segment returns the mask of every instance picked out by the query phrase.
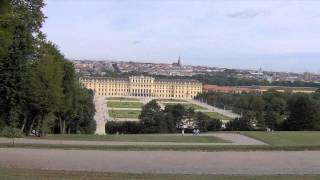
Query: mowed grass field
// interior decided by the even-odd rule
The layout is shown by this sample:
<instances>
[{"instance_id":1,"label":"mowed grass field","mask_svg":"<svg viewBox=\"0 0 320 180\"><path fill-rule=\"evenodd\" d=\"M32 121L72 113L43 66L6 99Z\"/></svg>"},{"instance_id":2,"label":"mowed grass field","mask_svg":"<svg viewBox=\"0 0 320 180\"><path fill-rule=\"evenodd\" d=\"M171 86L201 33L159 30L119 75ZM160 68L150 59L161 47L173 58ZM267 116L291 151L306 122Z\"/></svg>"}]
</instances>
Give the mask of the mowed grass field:
<instances>
[{"instance_id":1,"label":"mowed grass field","mask_svg":"<svg viewBox=\"0 0 320 180\"><path fill-rule=\"evenodd\" d=\"M205 114L206 114L212 118L222 120L231 120L233 119L229 117L219 113L215 112L205 112Z\"/></svg>"},{"instance_id":2,"label":"mowed grass field","mask_svg":"<svg viewBox=\"0 0 320 180\"><path fill-rule=\"evenodd\" d=\"M139 99L135 98L120 97L107 97L106 100L111 100L126 101L139 101Z\"/></svg>"},{"instance_id":3,"label":"mowed grass field","mask_svg":"<svg viewBox=\"0 0 320 180\"><path fill-rule=\"evenodd\" d=\"M190 108L190 107L196 110L207 110L207 108L200 106L196 104L185 103L181 103L181 105L185 106L186 108ZM165 106L168 105L175 105L180 103L161 103L164 104Z\"/></svg>"},{"instance_id":4,"label":"mowed grass field","mask_svg":"<svg viewBox=\"0 0 320 180\"><path fill-rule=\"evenodd\" d=\"M102 180L112 180L116 179L127 180L164 180L162 179L171 180L195 180L193 179L202 180L213 180L211 179L220 180L248 180L246 179L255 180L291 180L298 180L302 179L307 180L315 180L320 178L320 175L311 176L313 175L306 175L296 176L292 175L282 176L234 176L212 175L191 175L157 174L142 174L120 173L96 172L73 171L43 170L22 169L6 168L0 168L0 179L11 180L40 180L44 179L57 180L83 180L87 179Z\"/></svg>"},{"instance_id":5,"label":"mowed grass field","mask_svg":"<svg viewBox=\"0 0 320 180\"><path fill-rule=\"evenodd\" d=\"M320 131L316 132L317 131L295 131L289 132L291 131L268 132L264 132L250 131L252 132L246 131L248 132L241 132L241 134L260 140L269 144L273 146L289 146L287 147L294 146L320 146Z\"/></svg>"},{"instance_id":6,"label":"mowed grass field","mask_svg":"<svg viewBox=\"0 0 320 180\"><path fill-rule=\"evenodd\" d=\"M273 133L261 132L237 132L270 144L268 145L215 145L214 143L221 143L226 141L213 136L193 136L191 135L181 136L181 134L150 134L128 135L84 135L79 134L71 135L48 135L40 139L45 140L56 140L103 141L137 142L159 142L204 143L213 143L208 145L204 144L200 146L191 145L169 145L171 146L164 145L121 145L69 145L65 144L61 145L57 144L16 144L14 145L6 143L0 144L0 147L29 148L44 148L48 149L52 148L57 149L80 149L113 150L154 151L228 151L295 151L316 150L320 150L320 132L277 132ZM38 139L40 138L31 137L25 137L27 138Z\"/></svg>"},{"instance_id":7,"label":"mowed grass field","mask_svg":"<svg viewBox=\"0 0 320 180\"><path fill-rule=\"evenodd\" d=\"M226 141L220 138L213 136L182 136L179 134L148 134L126 135L80 135L75 134L73 135L48 135L42 138L44 139L55 140L76 140L97 141L110 141L131 142L166 142L187 143L228 143L228 141Z\"/></svg>"},{"instance_id":8,"label":"mowed grass field","mask_svg":"<svg viewBox=\"0 0 320 180\"><path fill-rule=\"evenodd\" d=\"M131 118L138 119L139 115L140 115L141 111L137 110L108 110L108 113L110 117L115 118Z\"/></svg>"},{"instance_id":9,"label":"mowed grass field","mask_svg":"<svg viewBox=\"0 0 320 180\"><path fill-rule=\"evenodd\" d=\"M107 107L110 108L141 108L143 107L143 103L141 102L133 102L117 101L107 101Z\"/></svg>"}]
</instances>

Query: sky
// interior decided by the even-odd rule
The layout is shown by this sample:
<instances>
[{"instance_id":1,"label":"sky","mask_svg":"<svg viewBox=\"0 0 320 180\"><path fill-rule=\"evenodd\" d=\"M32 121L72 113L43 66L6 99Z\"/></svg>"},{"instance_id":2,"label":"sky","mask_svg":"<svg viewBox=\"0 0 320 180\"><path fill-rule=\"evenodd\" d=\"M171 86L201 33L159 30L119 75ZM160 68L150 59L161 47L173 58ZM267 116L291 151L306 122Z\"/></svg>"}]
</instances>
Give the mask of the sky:
<instances>
[{"instance_id":1,"label":"sky","mask_svg":"<svg viewBox=\"0 0 320 180\"><path fill-rule=\"evenodd\" d=\"M218 67L248 69L256 69L261 68L265 70L320 73L320 1L313 0L198 0L69 0L45 0L44 12L47 17L42 29L46 34L48 39L56 44L64 55L70 59L116 60L146 62L171 63L181 57L182 64L199 65Z\"/></svg>"}]
</instances>

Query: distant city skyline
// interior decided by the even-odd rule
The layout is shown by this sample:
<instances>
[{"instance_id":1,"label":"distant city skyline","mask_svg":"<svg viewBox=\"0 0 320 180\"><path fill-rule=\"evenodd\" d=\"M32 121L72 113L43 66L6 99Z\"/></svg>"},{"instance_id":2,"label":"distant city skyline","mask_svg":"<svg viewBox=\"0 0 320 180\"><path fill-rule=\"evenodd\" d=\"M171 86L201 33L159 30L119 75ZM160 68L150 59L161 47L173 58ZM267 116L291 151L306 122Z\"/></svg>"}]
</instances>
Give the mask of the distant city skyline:
<instances>
[{"instance_id":1,"label":"distant city skyline","mask_svg":"<svg viewBox=\"0 0 320 180\"><path fill-rule=\"evenodd\" d=\"M43 30L47 35L48 39L58 45L61 51L69 59L89 59L98 60L113 59L117 60L160 63L175 63L180 55L182 64L209 66L226 68L249 69L263 68L264 70L320 73L320 11L320 2L310 0L302 1L289 1L285 0L279 1L237 1L177 0L151 1L141 0L137 1L129 0L120 1L110 0L106 1L98 0L87 1L81 0L45 0L46 6L43 11L47 17Z\"/></svg>"}]
</instances>

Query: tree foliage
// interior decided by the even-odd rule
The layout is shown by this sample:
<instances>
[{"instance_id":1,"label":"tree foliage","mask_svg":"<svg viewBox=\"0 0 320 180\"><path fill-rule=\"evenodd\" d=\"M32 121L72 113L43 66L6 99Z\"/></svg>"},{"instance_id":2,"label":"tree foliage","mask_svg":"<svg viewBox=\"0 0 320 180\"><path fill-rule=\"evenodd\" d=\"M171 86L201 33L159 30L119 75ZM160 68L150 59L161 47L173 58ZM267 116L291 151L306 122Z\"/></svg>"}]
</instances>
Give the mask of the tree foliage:
<instances>
[{"instance_id":1,"label":"tree foliage","mask_svg":"<svg viewBox=\"0 0 320 180\"><path fill-rule=\"evenodd\" d=\"M41 8L45 5L42 0L0 0L0 38L1 42L0 47L0 128L10 127L10 129L18 129L28 135L34 128L38 131L40 135L47 133L79 133L93 133L95 129L95 123L93 119L94 113L93 96L92 92L80 86L79 82L72 64L66 60L54 44L46 40L45 36L40 29L45 18Z\"/></svg>"},{"instance_id":2,"label":"tree foliage","mask_svg":"<svg viewBox=\"0 0 320 180\"><path fill-rule=\"evenodd\" d=\"M275 130L319 130L320 122L320 105L320 96L318 92L310 94L301 94L299 93L295 94L287 92L283 92L283 93L272 90L262 93L245 93L239 94L233 93L211 92L200 94L196 99L206 102L211 105L231 110L236 113L240 114L242 117L227 124L227 129L232 130L241 130L264 129L269 128Z\"/></svg>"},{"instance_id":3,"label":"tree foliage","mask_svg":"<svg viewBox=\"0 0 320 180\"><path fill-rule=\"evenodd\" d=\"M219 119L213 119L207 115L201 112L195 113L194 108L186 108L182 104L168 105L162 110L155 100L152 100L144 106L141 113L139 117L141 121L137 122L108 122L106 125L106 132L109 133L171 133L175 133L183 129L190 132L195 128L199 128L202 132L211 131L217 131L221 129L222 123Z\"/></svg>"}]
</instances>

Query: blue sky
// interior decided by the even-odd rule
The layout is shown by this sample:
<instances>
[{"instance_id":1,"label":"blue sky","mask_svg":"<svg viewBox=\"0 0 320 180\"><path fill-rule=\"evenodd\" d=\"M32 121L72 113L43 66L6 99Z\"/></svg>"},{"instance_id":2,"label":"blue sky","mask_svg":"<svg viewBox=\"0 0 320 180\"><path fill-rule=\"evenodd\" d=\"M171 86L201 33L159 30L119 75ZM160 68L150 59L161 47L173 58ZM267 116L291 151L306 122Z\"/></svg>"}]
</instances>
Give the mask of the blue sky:
<instances>
[{"instance_id":1,"label":"blue sky","mask_svg":"<svg viewBox=\"0 0 320 180\"><path fill-rule=\"evenodd\" d=\"M233 68L257 69L261 67L266 70L306 72L307 71L320 73L320 1L312 0L277 0L174 0L45 0L46 5L44 12L47 18L42 30L47 34L48 39L57 44L61 51L67 58L76 59L90 59L97 60L112 59L130 61L153 62L163 62L170 63L177 60L180 55L183 64L202 65Z\"/></svg>"}]
</instances>

